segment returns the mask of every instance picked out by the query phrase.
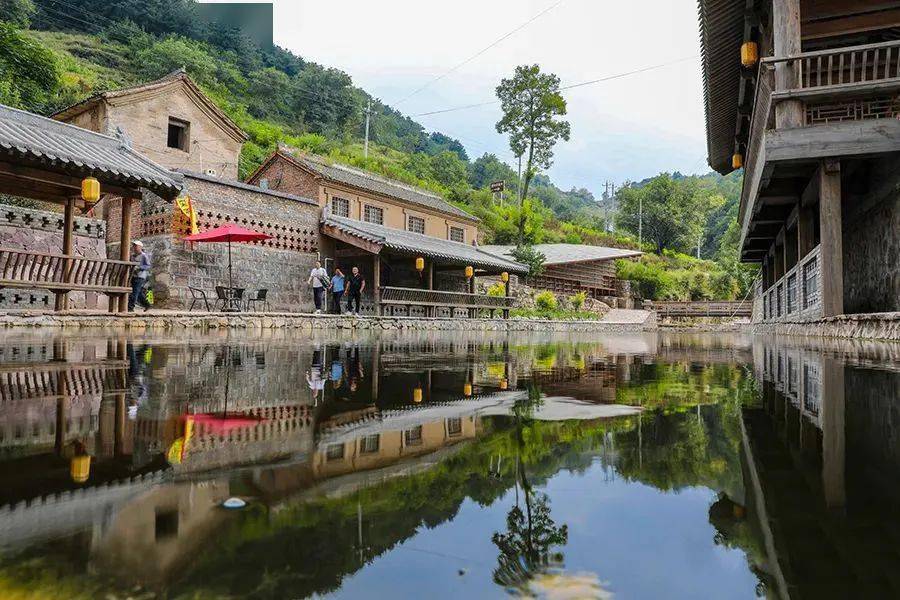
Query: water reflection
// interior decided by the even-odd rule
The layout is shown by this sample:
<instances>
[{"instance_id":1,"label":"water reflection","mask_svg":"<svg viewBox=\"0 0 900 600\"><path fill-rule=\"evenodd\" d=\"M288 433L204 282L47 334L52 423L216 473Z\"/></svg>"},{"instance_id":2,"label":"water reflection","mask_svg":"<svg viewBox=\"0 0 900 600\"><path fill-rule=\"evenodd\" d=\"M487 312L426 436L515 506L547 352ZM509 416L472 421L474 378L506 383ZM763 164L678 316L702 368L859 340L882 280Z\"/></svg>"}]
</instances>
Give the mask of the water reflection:
<instances>
[{"instance_id":1,"label":"water reflection","mask_svg":"<svg viewBox=\"0 0 900 600\"><path fill-rule=\"evenodd\" d=\"M433 595L548 595L660 597L802 597L828 590L864 589L883 597L900 591L891 574L900 561L885 549L884 532L893 531L898 453L891 427L898 388L896 347L876 345L799 344L764 338L650 335L576 339L446 336L259 338L244 337L110 339L93 337L11 339L0 345L0 597L29 591L75 597L269 597L409 595L426 590ZM227 511L221 503L234 495L250 501L243 511Z\"/></svg>"}]
</instances>

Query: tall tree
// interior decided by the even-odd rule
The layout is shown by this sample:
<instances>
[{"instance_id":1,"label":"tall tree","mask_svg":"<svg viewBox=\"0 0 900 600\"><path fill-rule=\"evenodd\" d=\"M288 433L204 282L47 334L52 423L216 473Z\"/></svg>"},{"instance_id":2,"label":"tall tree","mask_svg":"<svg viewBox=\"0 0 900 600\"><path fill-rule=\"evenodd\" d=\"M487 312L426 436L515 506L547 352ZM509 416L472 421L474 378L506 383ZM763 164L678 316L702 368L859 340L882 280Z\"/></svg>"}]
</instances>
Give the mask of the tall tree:
<instances>
[{"instance_id":1,"label":"tall tree","mask_svg":"<svg viewBox=\"0 0 900 600\"><path fill-rule=\"evenodd\" d=\"M524 203L531 182L538 170L552 166L554 145L561 139L568 140L570 136L570 124L558 117L566 115L566 103L559 90L560 78L552 73L542 73L538 65L522 65L517 67L513 76L502 80L496 91L504 115L496 125L497 132L509 134L510 149L517 158L527 156L519 203ZM524 242L526 211L520 210L517 245L522 246Z\"/></svg>"},{"instance_id":2,"label":"tall tree","mask_svg":"<svg viewBox=\"0 0 900 600\"><path fill-rule=\"evenodd\" d=\"M644 240L651 240L656 247L656 252L661 255L664 249L690 248L689 237L696 219L694 187L676 179L666 173L655 177L644 185L624 187L617 191L616 198L619 209L617 217L617 225L636 236L641 232Z\"/></svg>"}]
</instances>

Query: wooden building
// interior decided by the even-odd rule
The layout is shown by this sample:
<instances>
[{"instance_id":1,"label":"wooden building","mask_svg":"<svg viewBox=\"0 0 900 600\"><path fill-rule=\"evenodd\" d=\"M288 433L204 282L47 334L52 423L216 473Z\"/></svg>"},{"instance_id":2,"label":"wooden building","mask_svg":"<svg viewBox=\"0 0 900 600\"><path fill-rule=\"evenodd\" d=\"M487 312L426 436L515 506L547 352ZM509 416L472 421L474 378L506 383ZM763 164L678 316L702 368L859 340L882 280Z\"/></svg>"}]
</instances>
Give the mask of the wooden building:
<instances>
[{"instance_id":1,"label":"wooden building","mask_svg":"<svg viewBox=\"0 0 900 600\"><path fill-rule=\"evenodd\" d=\"M739 216L741 260L761 264L762 272L756 287L754 321L803 322L842 314L900 311L900 160L900 43L897 39L900 16L896 3L879 0L699 0L709 164L722 174L741 168L745 169Z\"/></svg>"},{"instance_id":2,"label":"wooden building","mask_svg":"<svg viewBox=\"0 0 900 600\"><path fill-rule=\"evenodd\" d=\"M623 296L622 287L616 277L615 260L638 257L644 253L639 251L580 244L538 244L533 247L545 257L543 272L538 276L528 276L527 283L534 288L551 291L556 294L568 296L583 291L590 297L600 300L606 301ZM502 256L510 257L514 246L491 245L482 246L481 250Z\"/></svg>"}]
</instances>

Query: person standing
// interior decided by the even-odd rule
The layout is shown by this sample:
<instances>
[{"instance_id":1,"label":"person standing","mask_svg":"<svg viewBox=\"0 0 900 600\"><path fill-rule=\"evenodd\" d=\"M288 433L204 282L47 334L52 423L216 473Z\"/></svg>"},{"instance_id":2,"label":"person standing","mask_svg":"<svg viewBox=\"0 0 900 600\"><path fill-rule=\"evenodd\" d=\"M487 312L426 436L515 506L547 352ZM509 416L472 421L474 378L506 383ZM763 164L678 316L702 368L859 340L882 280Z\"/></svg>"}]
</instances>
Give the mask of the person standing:
<instances>
[{"instance_id":1,"label":"person standing","mask_svg":"<svg viewBox=\"0 0 900 600\"><path fill-rule=\"evenodd\" d=\"M132 290L129 296L128 307L128 311L132 312L137 304L141 305L145 311L151 308L144 295L144 289L148 281L151 265L149 255L143 249L143 242L136 240L132 244L132 262L136 264L132 275L131 284Z\"/></svg>"},{"instance_id":2,"label":"person standing","mask_svg":"<svg viewBox=\"0 0 900 600\"><path fill-rule=\"evenodd\" d=\"M346 287L348 298L347 305L347 309L351 314L358 315L360 308L361 296L365 289L365 280L358 267L354 266L347 281Z\"/></svg>"},{"instance_id":3,"label":"person standing","mask_svg":"<svg viewBox=\"0 0 900 600\"><path fill-rule=\"evenodd\" d=\"M307 283L312 284L313 296L315 307L315 313L320 314L323 307L325 290L329 282L327 272L322 266L320 261L316 261L315 266L311 271Z\"/></svg>"},{"instance_id":4,"label":"person standing","mask_svg":"<svg viewBox=\"0 0 900 600\"><path fill-rule=\"evenodd\" d=\"M334 314L341 314L341 301L345 288L345 276L339 268L336 268L331 279L332 306Z\"/></svg>"}]
</instances>

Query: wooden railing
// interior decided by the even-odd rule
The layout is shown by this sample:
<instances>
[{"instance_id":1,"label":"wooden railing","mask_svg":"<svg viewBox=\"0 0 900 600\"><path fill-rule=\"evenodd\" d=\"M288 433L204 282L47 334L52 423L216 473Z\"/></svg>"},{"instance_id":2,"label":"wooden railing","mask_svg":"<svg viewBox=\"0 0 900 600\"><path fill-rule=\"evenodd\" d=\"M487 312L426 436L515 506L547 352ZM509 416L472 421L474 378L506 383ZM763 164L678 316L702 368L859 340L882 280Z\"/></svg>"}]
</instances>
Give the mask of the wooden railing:
<instances>
[{"instance_id":1,"label":"wooden railing","mask_svg":"<svg viewBox=\"0 0 900 600\"><path fill-rule=\"evenodd\" d=\"M409 307L416 306L476 309L499 310L506 311L513 307L514 298L502 296L493 296L446 291L396 287L381 287L380 292L380 305L397 305Z\"/></svg>"},{"instance_id":2,"label":"wooden railing","mask_svg":"<svg viewBox=\"0 0 900 600\"><path fill-rule=\"evenodd\" d=\"M815 320L821 318L822 308L821 297L820 246L816 246L781 277L765 290L761 289L763 304L762 319L767 322L785 321L792 322Z\"/></svg>"},{"instance_id":3,"label":"wooden railing","mask_svg":"<svg viewBox=\"0 0 900 600\"><path fill-rule=\"evenodd\" d=\"M752 305L750 301L654 301L651 305L652 310L657 311L659 317L747 317L751 316Z\"/></svg>"},{"instance_id":4,"label":"wooden railing","mask_svg":"<svg viewBox=\"0 0 900 600\"><path fill-rule=\"evenodd\" d=\"M71 291L92 291L114 295L128 293L130 289L130 281L133 262L40 253L12 249L0 248L0 287L34 288L47 289L59 294Z\"/></svg>"},{"instance_id":5,"label":"wooden railing","mask_svg":"<svg viewBox=\"0 0 900 600\"><path fill-rule=\"evenodd\" d=\"M856 86L900 79L900 40L879 43L809 52L780 58L770 57L762 60L763 66L784 63L790 65L796 73L799 90L811 90L839 86Z\"/></svg>"}]
</instances>

